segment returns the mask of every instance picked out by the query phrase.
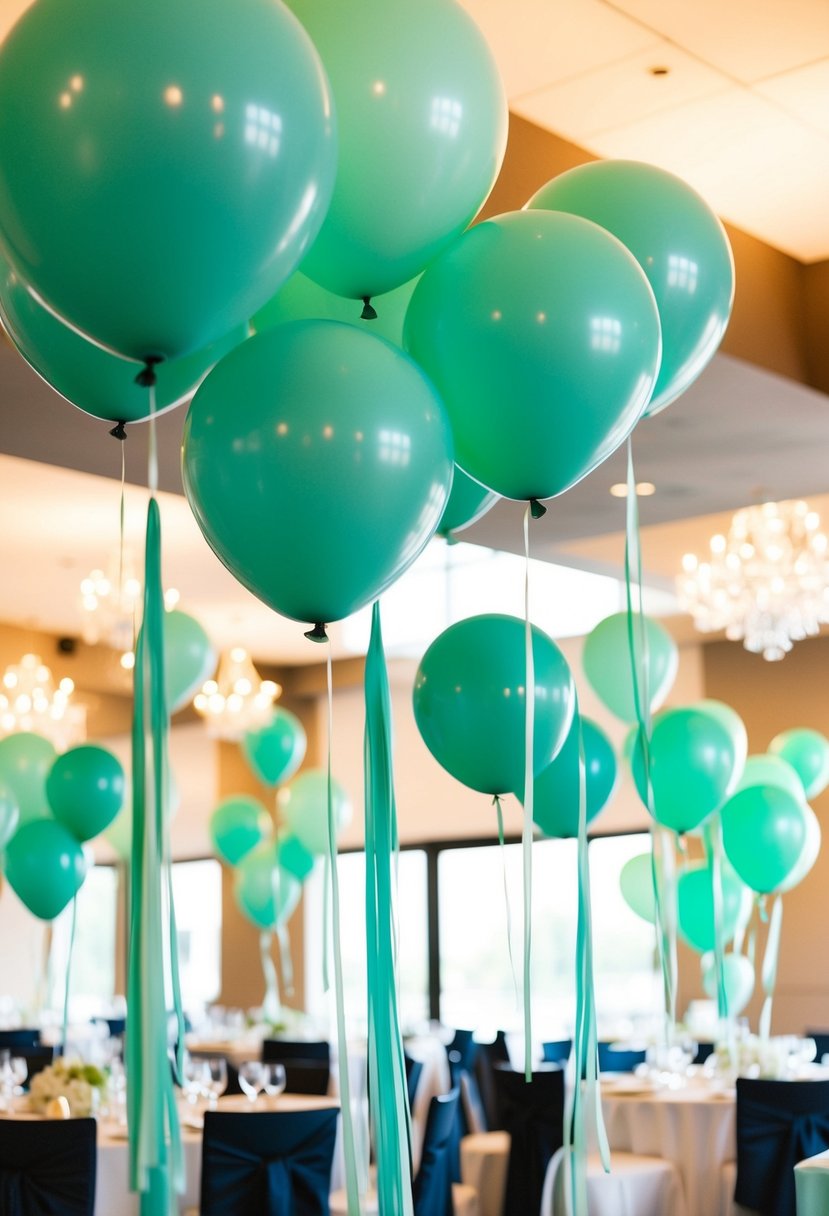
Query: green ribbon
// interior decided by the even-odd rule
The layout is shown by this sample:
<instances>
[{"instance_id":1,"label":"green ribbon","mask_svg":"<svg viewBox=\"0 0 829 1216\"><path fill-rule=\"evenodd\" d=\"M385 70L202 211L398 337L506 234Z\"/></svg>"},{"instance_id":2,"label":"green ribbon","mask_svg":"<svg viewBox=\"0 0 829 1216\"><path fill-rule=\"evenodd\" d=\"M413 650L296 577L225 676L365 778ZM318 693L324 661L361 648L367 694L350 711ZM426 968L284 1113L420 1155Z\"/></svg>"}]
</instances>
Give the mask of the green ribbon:
<instances>
[{"instance_id":1,"label":"green ribbon","mask_svg":"<svg viewBox=\"0 0 829 1216\"><path fill-rule=\"evenodd\" d=\"M276 969L273 960L271 952L272 934L269 930L261 931L259 936L260 952L260 960L265 981L265 994L263 1004L263 1011L266 1020L275 1025L280 1021L281 1009Z\"/></svg>"},{"instance_id":2,"label":"green ribbon","mask_svg":"<svg viewBox=\"0 0 829 1216\"><path fill-rule=\"evenodd\" d=\"M769 927L762 967L762 984L765 997L760 1017L759 1028L760 1039L766 1040L770 1037L773 1000L776 983L783 910L782 895L778 894L775 898L769 920Z\"/></svg>"},{"instance_id":3,"label":"green ribbon","mask_svg":"<svg viewBox=\"0 0 829 1216\"><path fill-rule=\"evenodd\" d=\"M724 963L724 944L722 865L723 852L720 814L717 811L706 823L704 829L704 841L707 854L712 887L714 934L715 971L717 987L718 1017L722 1020L729 1018L728 1000L725 982Z\"/></svg>"},{"instance_id":4,"label":"green ribbon","mask_svg":"<svg viewBox=\"0 0 829 1216\"><path fill-rule=\"evenodd\" d=\"M285 922L281 922L277 925L276 932L279 945L279 956L280 974L284 996L289 997L294 995L294 975L290 936Z\"/></svg>"},{"instance_id":5,"label":"green ribbon","mask_svg":"<svg viewBox=\"0 0 829 1216\"><path fill-rule=\"evenodd\" d=\"M397 817L393 773L390 694L382 636L379 603L374 602L371 635L365 670L365 724L364 747L365 785L366 913L368 985L369 1093L377 1162L377 1193L380 1216L413 1216L410 1135L411 1131L404 1056L399 1023L397 961L395 854L397 846Z\"/></svg>"},{"instance_id":6,"label":"green ribbon","mask_svg":"<svg viewBox=\"0 0 829 1216\"><path fill-rule=\"evenodd\" d=\"M503 813L500 795L495 795L492 802L496 809L497 828L498 834L505 906L506 933L507 939L509 960L517 1008L519 1000L518 980L513 951L513 937L511 904L507 871L506 852Z\"/></svg>"},{"instance_id":7,"label":"green ribbon","mask_svg":"<svg viewBox=\"0 0 829 1216\"><path fill-rule=\"evenodd\" d=\"M62 1055L67 1056L67 1042L69 1015L71 975L77 924L77 892L72 901L71 927L66 967L63 1012L62 1037Z\"/></svg>"},{"instance_id":8,"label":"green ribbon","mask_svg":"<svg viewBox=\"0 0 829 1216\"><path fill-rule=\"evenodd\" d=\"M529 523L532 512L531 502L525 510L523 523L525 564L525 756L522 841L523 883L523 991L525 1080L529 1083L532 1079L532 1047L531 957L532 939L532 855L533 831L535 678L529 591L530 586Z\"/></svg>"}]
</instances>

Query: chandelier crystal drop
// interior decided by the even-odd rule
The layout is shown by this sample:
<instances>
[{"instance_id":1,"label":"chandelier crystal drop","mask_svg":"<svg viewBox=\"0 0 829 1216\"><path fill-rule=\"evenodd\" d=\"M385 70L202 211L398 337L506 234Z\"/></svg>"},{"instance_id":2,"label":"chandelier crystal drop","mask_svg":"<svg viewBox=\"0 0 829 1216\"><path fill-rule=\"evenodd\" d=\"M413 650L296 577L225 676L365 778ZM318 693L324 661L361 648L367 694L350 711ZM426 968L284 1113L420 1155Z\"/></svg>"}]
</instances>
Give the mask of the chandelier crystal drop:
<instances>
[{"instance_id":1,"label":"chandelier crystal drop","mask_svg":"<svg viewBox=\"0 0 829 1216\"><path fill-rule=\"evenodd\" d=\"M92 645L102 642L119 652L121 666L128 670L134 668L134 642L140 625L143 605L143 589L141 580L138 576L135 558L130 549L125 547L122 558L115 556L109 562L106 570L94 569L80 583L83 641ZM175 608L180 598L179 592L172 587L164 592L165 610L170 611Z\"/></svg>"},{"instance_id":2,"label":"chandelier crystal drop","mask_svg":"<svg viewBox=\"0 0 829 1216\"><path fill-rule=\"evenodd\" d=\"M724 630L728 640L742 640L745 648L771 661L781 660L796 642L817 634L822 624L829 624L829 541L820 527L820 517L802 500L770 502L742 509L735 514L727 535L717 534L710 539L710 555L702 561L692 554L683 556L683 572L677 579L677 590L682 607L693 616L696 627L703 632Z\"/></svg>"},{"instance_id":3,"label":"chandelier crystal drop","mask_svg":"<svg viewBox=\"0 0 829 1216\"><path fill-rule=\"evenodd\" d=\"M238 742L247 731L264 726L270 721L274 702L282 692L281 686L270 680L261 680L248 652L243 647L234 647L222 654L215 680L208 680L194 699L194 706L204 719L210 737L231 742Z\"/></svg>"},{"instance_id":4,"label":"chandelier crystal drop","mask_svg":"<svg viewBox=\"0 0 829 1216\"><path fill-rule=\"evenodd\" d=\"M33 732L49 739L60 751L85 739L85 708L71 701L75 683L66 677L56 684L52 673L37 654L23 654L19 662L7 667L0 682L0 737L23 731Z\"/></svg>"}]
</instances>

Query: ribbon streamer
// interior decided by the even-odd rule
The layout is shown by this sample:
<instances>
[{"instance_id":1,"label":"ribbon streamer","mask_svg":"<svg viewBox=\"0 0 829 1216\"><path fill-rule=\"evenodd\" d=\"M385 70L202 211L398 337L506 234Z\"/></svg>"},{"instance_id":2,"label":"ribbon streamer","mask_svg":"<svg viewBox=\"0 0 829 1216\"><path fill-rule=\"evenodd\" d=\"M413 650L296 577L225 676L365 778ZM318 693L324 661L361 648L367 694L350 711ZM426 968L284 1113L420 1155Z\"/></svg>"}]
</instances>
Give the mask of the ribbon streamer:
<instances>
[{"instance_id":1,"label":"ribbon streamer","mask_svg":"<svg viewBox=\"0 0 829 1216\"><path fill-rule=\"evenodd\" d=\"M281 1008L276 970L271 953L272 935L271 931L265 930L259 934L260 960L265 981L265 994L263 1004L264 1018L273 1025L277 1025L281 1017Z\"/></svg>"},{"instance_id":2,"label":"ribbon streamer","mask_svg":"<svg viewBox=\"0 0 829 1216\"><path fill-rule=\"evenodd\" d=\"M718 1018L725 1020L729 1015L727 992L725 984L724 961L723 891L722 880L722 838L720 817L718 811L710 819L704 829L705 846L708 855L712 887L714 932L715 971L717 984Z\"/></svg>"},{"instance_id":3,"label":"ribbon streamer","mask_svg":"<svg viewBox=\"0 0 829 1216\"><path fill-rule=\"evenodd\" d=\"M62 1054L66 1058L67 1050L71 975L77 924L77 892L72 901L72 909L69 945L67 957L64 996L62 1032Z\"/></svg>"},{"instance_id":4,"label":"ribbon streamer","mask_svg":"<svg viewBox=\"0 0 829 1216\"><path fill-rule=\"evenodd\" d=\"M502 804L500 796L496 794L493 798L493 804L496 808L497 826L499 843L505 905L506 931L510 966L516 1001L516 1008L519 1008L519 989L513 951L513 937L511 904L507 871L505 839Z\"/></svg>"},{"instance_id":5,"label":"ribbon streamer","mask_svg":"<svg viewBox=\"0 0 829 1216\"><path fill-rule=\"evenodd\" d=\"M532 1081L532 1054L533 1048L532 1027L531 980L532 915L532 854L533 830L535 674L530 613L530 583L529 522L532 511L532 503L525 509L523 525L525 562L525 757L522 842L523 876L523 990L525 1078L528 1083Z\"/></svg>"},{"instance_id":6,"label":"ribbon streamer","mask_svg":"<svg viewBox=\"0 0 829 1216\"><path fill-rule=\"evenodd\" d=\"M760 1038L765 1041L770 1037L773 1000L776 982L783 909L782 897L779 893L775 899L769 919L769 927L762 967L762 982L765 998L760 1017L759 1028Z\"/></svg>"},{"instance_id":7,"label":"ribbon streamer","mask_svg":"<svg viewBox=\"0 0 829 1216\"><path fill-rule=\"evenodd\" d=\"M283 991L286 997L294 995L294 976L290 937L287 926L284 922L280 922L277 926L276 932L279 945L279 954L280 974Z\"/></svg>"},{"instance_id":8,"label":"ribbon streamer","mask_svg":"<svg viewBox=\"0 0 829 1216\"><path fill-rule=\"evenodd\" d=\"M382 635L379 602L373 605L371 636L365 671L365 699L366 711L364 745L365 795L366 906L369 1048L369 1095L377 1158L377 1194L381 1216L412 1216L411 1129L403 1048L399 1024L398 1001L395 855L397 847L397 819L392 756L390 695Z\"/></svg>"}]
</instances>

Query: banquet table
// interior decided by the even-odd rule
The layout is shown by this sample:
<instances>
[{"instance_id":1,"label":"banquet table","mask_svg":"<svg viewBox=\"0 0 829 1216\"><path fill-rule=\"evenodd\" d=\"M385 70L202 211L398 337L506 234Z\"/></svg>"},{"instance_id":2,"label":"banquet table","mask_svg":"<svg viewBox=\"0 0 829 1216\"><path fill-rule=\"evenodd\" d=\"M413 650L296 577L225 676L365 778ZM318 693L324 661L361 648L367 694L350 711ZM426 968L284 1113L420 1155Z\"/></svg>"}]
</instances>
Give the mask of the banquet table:
<instances>
[{"instance_id":1,"label":"banquet table","mask_svg":"<svg viewBox=\"0 0 829 1216\"><path fill-rule=\"evenodd\" d=\"M797 1216L824 1216L829 1210L829 1149L797 1164L794 1169L797 1201Z\"/></svg>"}]
</instances>

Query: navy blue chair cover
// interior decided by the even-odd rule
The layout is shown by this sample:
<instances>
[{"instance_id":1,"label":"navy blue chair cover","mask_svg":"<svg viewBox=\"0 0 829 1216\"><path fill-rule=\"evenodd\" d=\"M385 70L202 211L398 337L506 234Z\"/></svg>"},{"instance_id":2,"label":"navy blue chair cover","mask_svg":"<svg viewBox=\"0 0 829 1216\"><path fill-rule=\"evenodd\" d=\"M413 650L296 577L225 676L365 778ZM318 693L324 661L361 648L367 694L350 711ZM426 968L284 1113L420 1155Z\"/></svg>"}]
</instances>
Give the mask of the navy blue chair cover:
<instances>
[{"instance_id":1,"label":"navy blue chair cover","mask_svg":"<svg viewBox=\"0 0 829 1216\"><path fill-rule=\"evenodd\" d=\"M408 1098L410 1109L413 1107L418 1086L423 1070L423 1063L415 1060L407 1054L404 1057L406 1072Z\"/></svg>"},{"instance_id":2,"label":"navy blue chair cover","mask_svg":"<svg viewBox=\"0 0 829 1216\"><path fill-rule=\"evenodd\" d=\"M200 1216L328 1216L331 1169L336 1137L338 1109L332 1108L297 1112L268 1112L254 1113L206 1112L204 1122Z\"/></svg>"},{"instance_id":3,"label":"navy blue chair cover","mask_svg":"<svg viewBox=\"0 0 829 1216\"><path fill-rule=\"evenodd\" d=\"M474 1064L474 1073L482 1107L486 1130L497 1130L497 1105L495 1093L494 1071L496 1064L509 1064L509 1056L506 1045L506 1036L500 1031L493 1042L479 1044Z\"/></svg>"},{"instance_id":4,"label":"navy blue chair cover","mask_svg":"<svg viewBox=\"0 0 829 1216\"><path fill-rule=\"evenodd\" d=\"M737 1172L735 1199L737 1203L768 1216L796 1216L794 1166L800 1161L829 1148L829 1081L790 1081L737 1079Z\"/></svg>"},{"instance_id":5,"label":"navy blue chair cover","mask_svg":"<svg viewBox=\"0 0 829 1216\"><path fill-rule=\"evenodd\" d=\"M330 1045L328 1041L293 1041L281 1039L264 1039L262 1046L262 1062L279 1062L284 1063L289 1060L297 1059L303 1061L310 1061L323 1062L330 1067Z\"/></svg>"},{"instance_id":6,"label":"navy blue chair cover","mask_svg":"<svg viewBox=\"0 0 829 1216\"><path fill-rule=\"evenodd\" d=\"M714 1043L702 1041L697 1044L697 1051L694 1060L691 1062L696 1065L702 1064L714 1053Z\"/></svg>"},{"instance_id":7,"label":"navy blue chair cover","mask_svg":"<svg viewBox=\"0 0 829 1216\"><path fill-rule=\"evenodd\" d=\"M9 1119L0 1121L0 1213L4 1216L93 1216L95 1196L97 1122L92 1118L61 1121L28 1121Z\"/></svg>"},{"instance_id":8,"label":"navy blue chair cover","mask_svg":"<svg viewBox=\"0 0 829 1216\"><path fill-rule=\"evenodd\" d=\"M820 1063L824 1055L829 1054L829 1031L825 1030L805 1030L805 1037L814 1039L816 1046L816 1061Z\"/></svg>"},{"instance_id":9,"label":"navy blue chair cover","mask_svg":"<svg viewBox=\"0 0 829 1216\"><path fill-rule=\"evenodd\" d=\"M510 1056L507 1041L506 1033L502 1030L498 1030L492 1043L485 1045L488 1047L490 1056L493 1062L510 1063Z\"/></svg>"},{"instance_id":10,"label":"navy blue chair cover","mask_svg":"<svg viewBox=\"0 0 829 1216\"><path fill-rule=\"evenodd\" d=\"M543 1059L544 1063L559 1063L563 1064L567 1062L572 1048L572 1039L565 1039L563 1040L550 1041L542 1043Z\"/></svg>"},{"instance_id":11,"label":"navy blue chair cover","mask_svg":"<svg viewBox=\"0 0 829 1216\"><path fill-rule=\"evenodd\" d=\"M646 1053L644 1049L640 1050L616 1049L611 1043L600 1041L598 1045L598 1060L600 1072L631 1072L639 1065L645 1063Z\"/></svg>"},{"instance_id":12,"label":"navy blue chair cover","mask_svg":"<svg viewBox=\"0 0 829 1216\"><path fill-rule=\"evenodd\" d=\"M41 1041L39 1029L21 1028L0 1030L0 1051L7 1050L17 1055L23 1054L25 1050L38 1047Z\"/></svg>"},{"instance_id":13,"label":"navy blue chair cover","mask_svg":"<svg viewBox=\"0 0 829 1216\"><path fill-rule=\"evenodd\" d=\"M474 1040L472 1030L456 1029L452 1039L447 1048L447 1052L451 1065L453 1061L466 1071L471 1071L479 1045Z\"/></svg>"},{"instance_id":14,"label":"navy blue chair cover","mask_svg":"<svg viewBox=\"0 0 829 1216\"><path fill-rule=\"evenodd\" d=\"M532 1081L527 1084L523 1072L516 1072L504 1065L498 1065L494 1073L499 1114L497 1124L511 1135L511 1142L504 1203L504 1216L534 1216L540 1209L544 1179L551 1157L562 1146L565 1091L565 1070L557 1065L543 1066L532 1074Z\"/></svg>"},{"instance_id":15,"label":"navy blue chair cover","mask_svg":"<svg viewBox=\"0 0 829 1216\"><path fill-rule=\"evenodd\" d=\"M32 1078L45 1068L53 1063L57 1049L53 1047L40 1046L13 1053L25 1059L27 1066L27 1077L23 1085L24 1089L28 1089Z\"/></svg>"},{"instance_id":16,"label":"navy blue chair cover","mask_svg":"<svg viewBox=\"0 0 829 1216\"><path fill-rule=\"evenodd\" d=\"M413 1196L414 1216L453 1216L452 1191L458 1147L459 1091L453 1088L448 1094L436 1096L431 1101L425 1129L419 1170L413 1182Z\"/></svg>"},{"instance_id":17,"label":"navy blue chair cover","mask_svg":"<svg viewBox=\"0 0 829 1216\"><path fill-rule=\"evenodd\" d=\"M323 1096L328 1093L330 1080L330 1069L327 1063L311 1060L302 1060L297 1059L284 1061L287 1082L286 1089L290 1093L319 1096Z\"/></svg>"}]
</instances>

